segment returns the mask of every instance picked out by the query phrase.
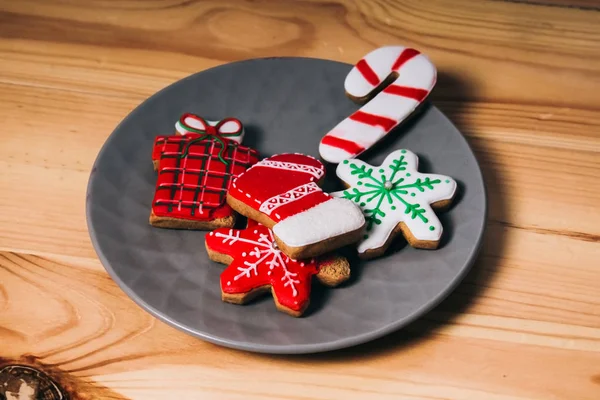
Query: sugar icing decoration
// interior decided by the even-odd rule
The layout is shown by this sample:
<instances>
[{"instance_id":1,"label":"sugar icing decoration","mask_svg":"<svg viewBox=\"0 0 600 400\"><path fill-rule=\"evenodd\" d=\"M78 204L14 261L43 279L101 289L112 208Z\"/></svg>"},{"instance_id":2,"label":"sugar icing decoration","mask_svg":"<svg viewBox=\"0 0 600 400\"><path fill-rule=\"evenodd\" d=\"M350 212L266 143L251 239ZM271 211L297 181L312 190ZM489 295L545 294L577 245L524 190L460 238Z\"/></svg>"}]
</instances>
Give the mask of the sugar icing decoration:
<instances>
[{"instance_id":1,"label":"sugar icing decoration","mask_svg":"<svg viewBox=\"0 0 600 400\"><path fill-rule=\"evenodd\" d=\"M321 139L319 149L320 155L325 160L332 163L338 163L345 159L353 158L370 148L409 116L427 97L435 85L438 71L429 58L417 50L400 46L385 46L366 54L352 69L345 79L345 92L354 98L361 99L371 94L385 82L392 73L398 77L360 109L339 123Z\"/></svg>"},{"instance_id":2,"label":"sugar icing decoration","mask_svg":"<svg viewBox=\"0 0 600 400\"><path fill-rule=\"evenodd\" d=\"M282 306L296 311L304 309L309 301L312 276L318 273L321 263L319 259L295 260L289 258L278 248L275 242L273 232L265 226L250 221L248 227L242 230L222 228L215 230L206 236L206 246L213 251L231 256L233 260L223 272L220 277L222 291L229 294L244 294L267 285L271 287L274 295Z\"/></svg>"},{"instance_id":3,"label":"sugar icing decoration","mask_svg":"<svg viewBox=\"0 0 600 400\"><path fill-rule=\"evenodd\" d=\"M260 205L259 210L269 216L274 213L275 210L282 206L295 201L303 197L322 190L320 188L315 182L310 182L296 187L295 187L280 195L276 195L266 200Z\"/></svg>"},{"instance_id":4,"label":"sugar icing decoration","mask_svg":"<svg viewBox=\"0 0 600 400\"><path fill-rule=\"evenodd\" d=\"M302 246L319 242L323 240L360 229L364 224L364 218L361 212L352 202L342 199L334 199L322 190L317 183L325 174L324 165L314 158L303 154L290 153L276 155L262 160L236 179L230 190L229 195L267 216L276 223L272 228L279 239L290 246Z\"/></svg>"},{"instance_id":5,"label":"sugar icing decoration","mask_svg":"<svg viewBox=\"0 0 600 400\"><path fill-rule=\"evenodd\" d=\"M155 216L206 221L233 215L233 211L225 202L225 196L234 179L258 161L258 154L255 150L241 145L226 135L236 135L235 138L240 139L243 128L238 119L229 118L210 125L200 117L190 114L186 114L179 120L190 127L183 135L160 136L156 138L153 151L153 160L158 161L158 177L152 207Z\"/></svg>"},{"instance_id":6,"label":"sugar icing decoration","mask_svg":"<svg viewBox=\"0 0 600 400\"><path fill-rule=\"evenodd\" d=\"M231 117L218 121L213 121L207 120L197 115L189 113L185 113L180 118L175 125L176 130L179 134L184 135L192 133L203 134L218 135L225 137L238 143L242 142L244 135L244 127L240 120Z\"/></svg>"},{"instance_id":7,"label":"sugar icing decoration","mask_svg":"<svg viewBox=\"0 0 600 400\"><path fill-rule=\"evenodd\" d=\"M426 174L418 172L418 157L407 149L400 149L389 154L381 166L375 167L357 159L345 160L337 166L336 173L339 178L351 187L346 190L332 193L332 196L344 198L352 201L362 209L366 219L366 232L363 239L358 245L358 252L363 253L369 250L381 248L385 244L395 227L401 222L405 224L418 241L438 241L441 237L443 230L441 223L429 204L453 198L456 188L456 183L451 177L435 174Z\"/></svg>"},{"instance_id":8,"label":"sugar icing decoration","mask_svg":"<svg viewBox=\"0 0 600 400\"><path fill-rule=\"evenodd\" d=\"M178 133L182 135L196 134L198 136L188 142L180 157L185 157L191 144L208 139L216 141L220 146L218 154L219 160L226 165L229 162L223 156L223 152L227 146L224 141L226 139L232 140L238 143L241 143L244 131L242 123L238 120L234 118L229 118L219 121L207 121L201 117L188 113L182 116L175 126Z\"/></svg>"}]
</instances>

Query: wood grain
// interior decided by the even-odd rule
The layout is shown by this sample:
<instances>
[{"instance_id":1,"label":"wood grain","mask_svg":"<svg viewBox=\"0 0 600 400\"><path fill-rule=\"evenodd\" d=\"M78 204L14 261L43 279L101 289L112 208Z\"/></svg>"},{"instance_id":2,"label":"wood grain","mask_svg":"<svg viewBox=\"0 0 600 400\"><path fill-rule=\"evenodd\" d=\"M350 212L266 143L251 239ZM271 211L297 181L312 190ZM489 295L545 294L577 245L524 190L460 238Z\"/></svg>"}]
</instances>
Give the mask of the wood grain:
<instances>
[{"instance_id":1,"label":"wood grain","mask_svg":"<svg viewBox=\"0 0 600 400\"><path fill-rule=\"evenodd\" d=\"M350 399L597 399L600 395L600 215L598 211L600 163L600 12L595 1L351 1L208 1L0 0L0 142L0 349L0 365L20 362L41 368L67 388L73 398L190 399ZM291 357L256 355L225 349L191 338L153 319L125 296L100 266L88 237L84 214L85 190L91 166L105 139L126 114L152 93L196 71L239 59L287 55L319 57L352 63L373 48L390 42L415 46L430 55L441 73L432 99L466 135L484 171L490 204L489 221L483 251L474 269L452 295L435 310L403 330L371 343L333 353Z\"/></svg>"}]
</instances>

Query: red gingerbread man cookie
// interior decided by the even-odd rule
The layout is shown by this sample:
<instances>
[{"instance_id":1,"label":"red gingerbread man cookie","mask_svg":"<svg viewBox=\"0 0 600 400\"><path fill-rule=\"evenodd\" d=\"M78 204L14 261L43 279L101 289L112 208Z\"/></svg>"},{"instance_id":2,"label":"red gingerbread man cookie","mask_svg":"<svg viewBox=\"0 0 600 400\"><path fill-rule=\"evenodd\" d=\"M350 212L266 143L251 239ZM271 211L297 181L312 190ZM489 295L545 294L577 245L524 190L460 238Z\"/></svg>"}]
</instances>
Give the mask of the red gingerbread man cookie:
<instances>
[{"instance_id":1,"label":"red gingerbread man cookie","mask_svg":"<svg viewBox=\"0 0 600 400\"><path fill-rule=\"evenodd\" d=\"M208 230L220 227L232 227L235 222L235 213L225 200L227 191L234 179L258 161L258 153L253 149L240 145L243 135L243 126L239 120L232 118L211 122L192 114L184 114L175 126L180 135L160 136L155 139L152 158L158 177L149 221L151 225L163 228L178 228Z\"/></svg>"},{"instance_id":2,"label":"red gingerbread man cookie","mask_svg":"<svg viewBox=\"0 0 600 400\"><path fill-rule=\"evenodd\" d=\"M349 265L345 258L331 255L323 257L304 260L294 260L285 255L278 247L275 241L273 231L249 219L247 228L242 230L222 228L209 233L206 237L205 244L211 260L229 265L220 276L222 296L224 301L236 304L244 304L261 294L271 291L278 310L297 317L304 313L310 302L311 281L313 275L328 286L336 286L349 278L350 272Z\"/></svg>"},{"instance_id":3,"label":"red gingerbread man cookie","mask_svg":"<svg viewBox=\"0 0 600 400\"><path fill-rule=\"evenodd\" d=\"M273 230L275 240L282 251L293 259L300 259L314 257L331 251L348 244L354 243L361 239L365 219L360 209L352 202L346 199L334 198L321 190L319 184L326 173L323 164L314 158L303 154L290 153L271 156L254 165L235 179L227 195L227 202L239 213L264 225Z\"/></svg>"}]
</instances>

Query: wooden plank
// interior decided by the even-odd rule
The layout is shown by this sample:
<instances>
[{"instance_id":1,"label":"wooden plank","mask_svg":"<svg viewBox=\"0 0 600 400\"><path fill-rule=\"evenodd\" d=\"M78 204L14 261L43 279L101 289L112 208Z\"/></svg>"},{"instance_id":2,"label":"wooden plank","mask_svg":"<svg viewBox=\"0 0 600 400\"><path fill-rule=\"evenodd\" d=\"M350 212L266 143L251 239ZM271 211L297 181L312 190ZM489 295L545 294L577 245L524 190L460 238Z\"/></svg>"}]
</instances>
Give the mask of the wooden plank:
<instances>
[{"instance_id":1,"label":"wooden plank","mask_svg":"<svg viewBox=\"0 0 600 400\"><path fill-rule=\"evenodd\" d=\"M246 395L250 398L343 398L360 394L361 398L445 398L470 399L591 398L595 385L589 378L597 372L595 367L600 361L600 300L595 296L600 273L592 264L570 270L563 264L550 268L542 261L509 262L511 255L502 256L496 272L490 272L492 257L485 257L449 301L405 330L366 345L329 354L289 357L258 355L221 348L190 337L155 320L135 305L102 271L80 266L76 263L2 252L0 256L0 277L4 290L0 299L0 323L5 358L15 357L26 352L34 355L44 368L55 369L64 380L93 383L98 390L105 387L127 397L157 399L168 394L177 398L192 398L200 392L204 398L236 397ZM529 232L520 232L515 242L531 242ZM579 242L579 253L591 243ZM476 299L476 305L464 306ZM31 323L42 320L44 324Z\"/></svg>"},{"instance_id":2,"label":"wooden plank","mask_svg":"<svg viewBox=\"0 0 600 400\"><path fill-rule=\"evenodd\" d=\"M118 76L101 82L106 86L119 88L139 65L141 73L174 76L159 69L193 72L216 64L215 60L230 61L254 57L299 55L354 62L378 43L402 42L417 47L432 57L443 77L459 87L460 98L567 107L594 108L597 104L596 90L600 85L599 69L600 49L595 45L600 39L600 14L580 10L491 1L457 1L454 7L447 7L443 1L412 2L407 5L375 1L351 2L325 7L317 2L233 2L225 7L218 1L173 3L167 2L162 7L150 8L136 1L127 7L86 6L76 3L45 4L30 0L0 3L0 10L5 10L0 25L0 37L4 38L1 48L8 53L2 58L31 59L37 54L54 64L56 55L71 61L56 61L56 72L48 71L53 80L72 82L68 78L73 62L92 68L102 75L113 69ZM20 81L29 79L19 63L3 63L8 79ZM81 72L72 83L99 85L93 74ZM139 83L125 85L125 90L135 90ZM228 30L218 29L226 24Z\"/></svg>"},{"instance_id":3,"label":"wooden plank","mask_svg":"<svg viewBox=\"0 0 600 400\"><path fill-rule=\"evenodd\" d=\"M192 1L166 0L140 2L0 0L0 114L2 118L0 157L0 253L0 365L19 362L40 367L77 398L194 399L334 398L387 399L596 399L600 382L600 317L598 247L600 240L599 185L595 184L599 171L600 14L594 1L537 0L528 2L443 0L394 2L379 0L325 2L321 0L286 2L272 0ZM226 62L255 57L310 56L352 63L372 48L389 43L412 45L427 53L439 68L439 81L432 98L467 137L483 169L489 196L489 221L482 254L466 280L438 308L401 331L368 344L332 353L292 357L257 355L225 349L194 339L155 320L130 301L105 273L90 244L84 218L85 189L91 166L107 136L128 112L153 93L187 75Z\"/></svg>"},{"instance_id":4,"label":"wooden plank","mask_svg":"<svg viewBox=\"0 0 600 400\"><path fill-rule=\"evenodd\" d=\"M128 110L137 105L137 100L123 97L93 96L58 90L7 84L1 84L0 113L5 116L4 127L0 134L3 144L0 148L0 165L4 172L0 177L2 187L11 189L0 192L0 248L26 252L62 254L79 257L95 257L88 236L84 213L87 182L92 165L103 142Z\"/></svg>"}]
</instances>

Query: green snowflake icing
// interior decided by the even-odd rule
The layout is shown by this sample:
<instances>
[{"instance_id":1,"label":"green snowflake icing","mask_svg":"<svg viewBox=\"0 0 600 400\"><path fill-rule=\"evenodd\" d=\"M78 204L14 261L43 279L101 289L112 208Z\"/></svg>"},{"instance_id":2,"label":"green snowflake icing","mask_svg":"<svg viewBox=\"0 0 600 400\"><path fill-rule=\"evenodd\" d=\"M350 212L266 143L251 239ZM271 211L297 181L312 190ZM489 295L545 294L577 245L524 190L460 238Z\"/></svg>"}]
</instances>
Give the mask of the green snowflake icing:
<instances>
[{"instance_id":1,"label":"green snowflake icing","mask_svg":"<svg viewBox=\"0 0 600 400\"><path fill-rule=\"evenodd\" d=\"M375 225L380 225L386 215L381 207L386 201L394 211L398 206L404 207L404 213L409 214L411 219L419 219L426 225L429 221L424 214L426 210L418 203L411 202L411 197L415 197L415 193L434 189L434 186L440 184L442 180L428 177L408 182L406 177L410 177L410 173L405 173L403 178L398 173L406 170L407 163L403 153L387 167L387 174L384 168L378 168L378 177L374 172L374 168L370 168L364 165L359 166L349 162L350 173L359 179L356 185L362 188L353 187L344 191L342 197L360 204L365 215L367 232L371 231ZM435 226L430 226L429 230L435 230Z\"/></svg>"}]
</instances>

